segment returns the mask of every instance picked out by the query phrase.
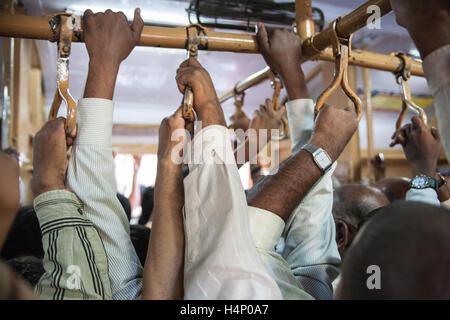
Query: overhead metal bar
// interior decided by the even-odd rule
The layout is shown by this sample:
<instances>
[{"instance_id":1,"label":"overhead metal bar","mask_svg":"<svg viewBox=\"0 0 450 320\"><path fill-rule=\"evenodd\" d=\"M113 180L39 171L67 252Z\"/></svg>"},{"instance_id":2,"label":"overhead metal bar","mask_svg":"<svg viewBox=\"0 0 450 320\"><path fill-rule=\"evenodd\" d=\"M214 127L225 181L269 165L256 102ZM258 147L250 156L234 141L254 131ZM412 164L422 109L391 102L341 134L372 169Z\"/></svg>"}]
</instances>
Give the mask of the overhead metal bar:
<instances>
[{"instance_id":1,"label":"overhead metal bar","mask_svg":"<svg viewBox=\"0 0 450 320\"><path fill-rule=\"evenodd\" d=\"M59 38L58 31L55 32L51 25L57 22L54 15L40 16L29 16L0 14L0 36L47 40L55 41ZM199 46L198 50L225 51L247 53L259 53L255 35L250 35L218 32L205 28L204 37ZM142 33L139 45L157 47L186 49L187 40L186 27L169 28L145 26ZM348 36L365 26L370 15L367 11L368 6L377 5L380 9L381 17L391 11L389 0L371 0L350 13L340 18L336 26L336 30L339 36ZM397 57L354 50L348 64L394 72L401 68L403 61ZM303 41L303 51L304 61L315 59L334 61L332 50L325 50L331 43L332 28L329 27L323 31L312 36ZM81 17L74 17L74 23L73 42L83 42L83 26ZM411 75L425 76L420 62L408 58L411 63ZM309 34L305 31L304 37Z\"/></svg>"},{"instance_id":2,"label":"overhead metal bar","mask_svg":"<svg viewBox=\"0 0 450 320\"><path fill-rule=\"evenodd\" d=\"M233 97L234 93L239 94L243 93L248 89L257 85L269 79L270 79L272 73L269 67L267 67L249 76L245 79L237 83L234 88L226 92L219 97L219 101L222 103ZM307 83L313 78L320 73L322 69L320 64L312 68L305 76L305 82Z\"/></svg>"}]
</instances>

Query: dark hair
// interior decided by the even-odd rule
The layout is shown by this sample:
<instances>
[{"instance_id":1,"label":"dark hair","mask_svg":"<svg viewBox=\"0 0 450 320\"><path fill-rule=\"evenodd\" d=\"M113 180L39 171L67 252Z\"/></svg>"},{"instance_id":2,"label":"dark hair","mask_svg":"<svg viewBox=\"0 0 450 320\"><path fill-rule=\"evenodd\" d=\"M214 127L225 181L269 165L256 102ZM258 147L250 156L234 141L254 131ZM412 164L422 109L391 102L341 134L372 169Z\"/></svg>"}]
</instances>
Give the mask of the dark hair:
<instances>
[{"instance_id":1,"label":"dark hair","mask_svg":"<svg viewBox=\"0 0 450 320\"><path fill-rule=\"evenodd\" d=\"M152 187L147 187L142 194L141 198L141 202L142 212L138 222L141 225L145 225L149 220L152 213L153 208L154 204L154 188Z\"/></svg>"},{"instance_id":2,"label":"dark hair","mask_svg":"<svg viewBox=\"0 0 450 320\"><path fill-rule=\"evenodd\" d=\"M142 265L144 267L147 253L151 230L143 225L130 225L130 235L134 248Z\"/></svg>"},{"instance_id":3,"label":"dark hair","mask_svg":"<svg viewBox=\"0 0 450 320\"><path fill-rule=\"evenodd\" d=\"M127 216L128 220L129 222L131 218L131 208L129 200L123 195L119 193L117 193L117 197L123 208Z\"/></svg>"},{"instance_id":4,"label":"dark hair","mask_svg":"<svg viewBox=\"0 0 450 320\"><path fill-rule=\"evenodd\" d=\"M19 257L11 259L5 262L13 269L13 271L17 274L24 280L30 283L34 287L38 282L42 276L45 272L42 260L38 258L31 256L25 256L23 257Z\"/></svg>"},{"instance_id":5,"label":"dark hair","mask_svg":"<svg viewBox=\"0 0 450 320\"><path fill-rule=\"evenodd\" d=\"M32 207L21 207L19 210L1 250L0 256L5 260L7 260L22 256L33 256L41 259L44 255L41 230L36 213Z\"/></svg>"}]
</instances>

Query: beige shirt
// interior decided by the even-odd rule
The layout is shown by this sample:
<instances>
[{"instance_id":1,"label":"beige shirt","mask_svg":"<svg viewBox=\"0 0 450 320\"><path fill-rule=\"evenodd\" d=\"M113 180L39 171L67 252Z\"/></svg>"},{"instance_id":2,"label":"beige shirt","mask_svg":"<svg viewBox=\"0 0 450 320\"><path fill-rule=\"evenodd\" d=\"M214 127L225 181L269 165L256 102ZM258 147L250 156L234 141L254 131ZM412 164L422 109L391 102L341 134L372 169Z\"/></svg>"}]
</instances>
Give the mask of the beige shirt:
<instances>
[{"instance_id":1,"label":"beige shirt","mask_svg":"<svg viewBox=\"0 0 450 320\"><path fill-rule=\"evenodd\" d=\"M229 131L226 127L214 125L203 129L195 135L191 144L193 154L191 159L196 159L195 163L189 165L189 174L184 180L185 199L184 216L185 238L185 256L184 277L185 299L281 299L281 294L269 268L258 253L250 233L247 204L245 194L234 158Z\"/></svg>"}]
</instances>

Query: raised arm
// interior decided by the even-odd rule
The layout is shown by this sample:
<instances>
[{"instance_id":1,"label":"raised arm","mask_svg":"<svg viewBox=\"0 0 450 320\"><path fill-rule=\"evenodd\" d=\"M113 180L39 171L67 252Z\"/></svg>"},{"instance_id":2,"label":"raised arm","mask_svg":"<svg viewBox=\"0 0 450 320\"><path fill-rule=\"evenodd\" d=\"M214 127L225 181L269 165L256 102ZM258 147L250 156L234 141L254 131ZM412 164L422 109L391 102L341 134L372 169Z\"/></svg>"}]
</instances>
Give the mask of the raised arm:
<instances>
[{"instance_id":1,"label":"raised arm","mask_svg":"<svg viewBox=\"0 0 450 320\"><path fill-rule=\"evenodd\" d=\"M41 228L44 253L43 263L45 272L36 286L35 291L41 298L58 300L67 299L111 299L111 292L108 274L108 262L102 241L92 222L87 218L82 204L73 192L67 191L64 181L68 164L64 126L64 119L60 118L47 123L36 135L34 141L34 149L32 189L35 197L34 205Z\"/></svg>"},{"instance_id":2,"label":"raised arm","mask_svg":"<svg viewBox=\"0 0 450 320\"><path fill-rule=\"evenodd\" d=\"M183 179L181 165L172 159L172 154L180 144L186 144L185 122L182 117L180 108L170 117L164 119L161 124L159 134L157 175L155 185L155 203L153 211L152 229L146 263L144 271L143 299L183 299L184 295L183 288L184 244L183 211L184 200ZM175 140L171 137L176 134L180 134Z\"/></svg>"},{"instance_id":3,"label":"raised arm","mask_svg":"<svg viewBox=\"0 0 450 320\"><path fill-rule=\"evenodd\" d=\"M254 212L260 213L251 216L251 224L257 229L261 225L258 220L268 214L263 209L280 216L285 222L284 229L277 234L278 239L282 234L286 240L282 255L302 288L316 299L332 299L332 282L337 275L340 259L335 240L335 228L332 214L333 192L331 177L334 170L334 164L325 174L312 160L312 156L301 149L308 142L316 146L317 142L327 153L331 146L320 144L326 141L337 144L331 160L335 160L357 127L353 112L327 107L314 124L314 102L309 99L300 63L301 59L301 46L298 36L290 30L276 30L268 35L264 27L260 25L258 38L263 56L274 71L279 74L288 90L290 101L286 103L292 142L292 157L273 175L268 176L252 189L249 194L249 204ZM265 195L275 192L277 199L264 199ZM265 232L254 233L259 236L276 237ZM277 206L269 205L270 201L277 201ZM334 135L330 135L333 125L336 129ZM279 206L286 203L286 207Z\"/></svg>"},{"instance_id":4,"label":"raised arm","mask_svg":"<svg viewBox=\"0 0 450 320\"><path fill-rule=\"evenodd\" d=\"M89 9L84 14L85 40L90 59L88 76L84 96L78 103L78 128L68 168L67 184L77 195L84 205L86 215L92 222L98 231L103 242L108 259L108 269L113 299L134 299L140 297L142 286L142 274L143 270L135 251L129 235L129 223L125 213L116 195L116 188L111 139L114 107L113 98L115 83L120 64L130 53L138 42L143 26L138 8L131 26L123 13L113 13L110 9L103 13L93 14Z\"/></svg>"},{"instance_id":5,"label":"raised arm","mask_svg":"<svg viewBox=\"0 0 450 320\"><path fill-rule=\"evenodd\" d=\"M269 176L254 187L249 195L249 205L272 212L280 216L284 221L288 220L291 214L314 184L319 180L323 172L316 164L311 154L305 150L300 150L285 161L280 167L277 174ZM297 36L284 30L275 30L272 35L268 35L262 24L259 29L258 40L261 50L266 61L280 76L285 83L290 99L304 99L308 97L306 86L302 77L303 73L300 71L301 49ZM355 112L349 108L341 109L330 107L324 107L318 115L309 143L321 148L327 152L332 162L336 160L356 130L357 124ZM278 199L280 194L283 194L283 202ZM294 129L297 126L293 122ZM294 138L298 135L294 133Z\"/></svg>"},{"instance_id":6,"label":"raised arm","mask_svg":"<svg viewBox=\"0 0 450 320\"><path fill-rule=\"evenodd\" d=\"M403 1L405 0L391 0L391 5L395 14L398 24L406 28L420 53L423 61L423 67L430 90L434 98L434 102L439 128L442 138L444 150L448 159L450 159L450 78L448 70L450 70L450 34L449 30L450 20L450 9L448 0L431 0L427 1L415 0Z\"/></svg>"},{"instance_id":7,"label":"raised arm","mask_svg":"<svg viewBox=\"0 0 450 320\"><path fill-rule=\"evenodd\" d=\"M413 187L406 193L406 200L411 201L419 201L426 202L430 204L439 205L438 194L438 186L433 187L427 184L418 185L414 183L416 181L421 182L420 177L427 177L435 180L436 185L439 179L436 170L438 160L442 150L441 139L438 130L433 127L429 129L419 117L416 116L412 118L411 123L404 126L394 133L393 138L392 146L400 144L411 167L413 179L411 184ZM420 180L416 180L418 176Z\"/></svg>"},{"instance_id":8,"label":"raised arm","mask_svg":"<svg viewBox=\"0 0 450 320\"><path fill-rule=\"evenodd\" d=\"M177 82L181 93L188 86L194 90L194 105L199 119L202 123L202 129L196 131L193 139L190 144L189 165L189 174L184 180L185 207L184 212L185 246L184 287L185 299L281 299L280 292L268 269L258 254L250 233L246 200L235 161L228 130L225 126L224 116L209 74L197 61L190 59L182 63L177 72Z\"/></svg>"}]
</instances>

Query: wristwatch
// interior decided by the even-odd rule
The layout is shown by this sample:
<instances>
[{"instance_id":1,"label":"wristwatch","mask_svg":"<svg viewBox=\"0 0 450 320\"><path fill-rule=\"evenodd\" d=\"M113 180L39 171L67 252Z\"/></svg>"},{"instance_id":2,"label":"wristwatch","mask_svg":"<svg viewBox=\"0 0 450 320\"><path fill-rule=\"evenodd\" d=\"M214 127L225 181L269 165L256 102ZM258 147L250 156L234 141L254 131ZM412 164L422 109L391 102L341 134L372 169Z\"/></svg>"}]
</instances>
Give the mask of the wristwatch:
<instances>
[{"instance_id":1,"label":"wristwatch","mask_svg":"<svg viewBox=\"0 0 450 320\"><path fill-rule=\"evenodd\" d=\"M332 165L332 161L326 151L321 148L317 147L312 144L305 144L301 149L305 150L312 154L314 160L318 167L325 173L329 171L331 169Z\"/></svg>"},{"instance_id":2,"label":"wristwatch","mask_svg":"<svg viewBox=\"0 0 450 320\"><path fill-rule=\"evenodd\" d=\"M421 189L432 188L435 190L439 189L438 188L438 184L437 180L425 175L418 175L411 179L410 184L410 188L417 189Z\"/></svg>"}]
</instances>

